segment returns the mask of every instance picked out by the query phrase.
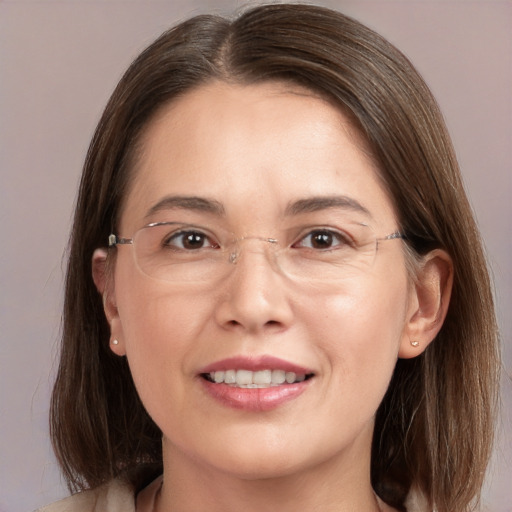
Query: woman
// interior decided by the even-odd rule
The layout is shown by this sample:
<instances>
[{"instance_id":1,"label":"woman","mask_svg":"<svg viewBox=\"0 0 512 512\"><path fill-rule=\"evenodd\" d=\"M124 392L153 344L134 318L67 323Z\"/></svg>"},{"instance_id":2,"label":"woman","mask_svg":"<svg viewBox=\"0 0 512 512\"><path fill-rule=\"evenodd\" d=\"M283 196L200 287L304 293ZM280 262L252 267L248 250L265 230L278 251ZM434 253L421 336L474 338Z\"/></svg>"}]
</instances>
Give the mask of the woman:
<instances>
[{"instance_id":1,"label":"woman","mask_svg":"<svg viewBox=\"0 0 512 512\"><path fill-rule=\"evenodd\" d=\"M210 16L195 17L164 34L132 64L110 99L91 144L83 174L73 230L67 279L62 354L52 405L52 433L55 449L71 490L91 489L44 510L135 510L139 511L268 510L460 511L469 510L477 502L492 442L497 382L497 337L490 286L479 238L461 182L451 144L434 99L407 59L378 35L353 20L333 11L305 5L268 5L251 9L232 21Z\"/></svg>"}]
</instances>

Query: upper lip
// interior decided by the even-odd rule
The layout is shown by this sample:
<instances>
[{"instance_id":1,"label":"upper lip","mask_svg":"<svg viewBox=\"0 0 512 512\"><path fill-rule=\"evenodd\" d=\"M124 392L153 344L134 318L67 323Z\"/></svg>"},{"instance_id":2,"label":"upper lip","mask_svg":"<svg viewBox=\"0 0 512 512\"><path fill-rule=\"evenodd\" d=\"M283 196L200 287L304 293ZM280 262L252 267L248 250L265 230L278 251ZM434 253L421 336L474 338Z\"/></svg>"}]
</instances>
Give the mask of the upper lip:
<instances>
[{"instance_id":1,"label":"upper lip","mask_svg":"<svg viewBox=\"0 0 512 512\"><path fill-rule=\"evenodd\" d=\"M307 368L273 356L266 355L260 356L237 356L224 359L209 364L200 370L199 374L204 374L219 371L223 371L235 369L240 369L252 371L257 371L269 369L278 369L287 372L293 372L297 374L313 374L312 370Z\"/></svg>"}]
</instances>

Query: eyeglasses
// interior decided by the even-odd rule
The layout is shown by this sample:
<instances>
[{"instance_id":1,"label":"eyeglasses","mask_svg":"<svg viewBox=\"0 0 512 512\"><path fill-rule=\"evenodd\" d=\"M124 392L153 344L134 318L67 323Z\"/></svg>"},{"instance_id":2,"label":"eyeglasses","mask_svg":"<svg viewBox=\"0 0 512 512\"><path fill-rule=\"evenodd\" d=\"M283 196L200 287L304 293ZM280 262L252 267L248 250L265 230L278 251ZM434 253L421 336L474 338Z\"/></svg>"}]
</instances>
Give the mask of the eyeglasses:
<instances>
[{"instance_id":1,"label":"eyeglasses","mask_svg":"<svg viewBox=\"0 0 512 512\"><path fill-rule=\"evenodd\" d=\"M109 247L121 245L133 245L133 253L136 265L142 273L159 280L176 283L183 282L212 282L227 277L247 252L264 254L275 270L293 279L311 282L334 282L357 273L366 272L372 267L380 244L385 241L406 238L399 230L383 237L377 237L368 225L352 221L345 221L335 226L301 226L283 231L279 239L254 236L235 237L233 233L222 229L175 222L155 222L142 227L130 238L123 238L111 233L108 242Z\"/></svg>"}]
</instances>

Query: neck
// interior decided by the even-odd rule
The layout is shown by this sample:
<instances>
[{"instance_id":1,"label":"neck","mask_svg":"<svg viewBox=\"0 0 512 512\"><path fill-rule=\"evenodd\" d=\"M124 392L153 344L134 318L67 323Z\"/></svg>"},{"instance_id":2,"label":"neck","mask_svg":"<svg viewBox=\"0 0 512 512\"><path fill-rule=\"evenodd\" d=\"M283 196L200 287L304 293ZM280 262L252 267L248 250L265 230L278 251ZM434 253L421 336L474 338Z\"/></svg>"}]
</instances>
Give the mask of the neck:
<instances>
[{"instance_id":1,"label":"neck","mask_svg":"<svg viewBox=\"0 0 512 512\"><path fill-rule=\"evenodd\" d=\"M278 510L282 512L294 512L298 510L322 510L322 512L345 512L357 510L368 512L382 512L387 509L377 499L372 489L369 474L369 453L364 457L353 458L349 454L341 460L337 457L301 471L293 471L286 475L260 478L246 475L234 475L197 462L164 441L164 481L156 505L156 512L191 512L199 510L207 510L211 512L233 512L241 510L245 512L259 512L263 510Z\"/></svg>"}]
</instances>

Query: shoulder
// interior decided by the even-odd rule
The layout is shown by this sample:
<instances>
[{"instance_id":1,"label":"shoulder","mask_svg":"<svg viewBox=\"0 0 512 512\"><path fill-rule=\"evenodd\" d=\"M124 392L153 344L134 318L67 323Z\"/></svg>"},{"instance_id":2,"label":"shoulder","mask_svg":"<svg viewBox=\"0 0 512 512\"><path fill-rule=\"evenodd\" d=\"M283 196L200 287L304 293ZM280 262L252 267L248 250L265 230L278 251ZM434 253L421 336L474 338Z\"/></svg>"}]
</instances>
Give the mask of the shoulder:
<instances>
[{"instance_id":1,"label":"shoulder","mask_svg":"<svg viewBox=\"0 0 512 512\"><path fill-rule=\"evenodd\" d=\"M133 486L128 482L121 480L114 480L95 489L84 491L47 506L40 508L35 512L135 512L135 499Z\"/></svg>"}]
</instances>

